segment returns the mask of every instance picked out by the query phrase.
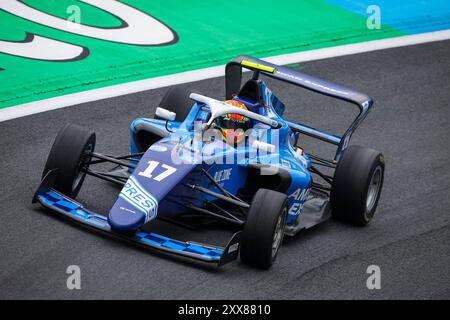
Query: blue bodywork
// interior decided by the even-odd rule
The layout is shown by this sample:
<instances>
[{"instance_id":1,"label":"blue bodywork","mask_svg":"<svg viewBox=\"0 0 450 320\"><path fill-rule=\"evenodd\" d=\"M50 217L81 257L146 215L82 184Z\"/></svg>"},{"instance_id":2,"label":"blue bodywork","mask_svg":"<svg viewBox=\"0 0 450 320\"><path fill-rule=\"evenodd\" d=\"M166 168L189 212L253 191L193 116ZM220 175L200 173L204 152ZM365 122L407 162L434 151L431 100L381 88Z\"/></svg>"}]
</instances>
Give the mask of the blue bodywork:
<instances>
[{"instance_id":1,"label":"blue bodywork","mask_svg":"<svg viewBox=\"0 0 450 320\"><path fill-rule=\"evenodd\" d=\"M295 135L286 122L277 113L273 104L274 96L262 80L259 81L264 91L263 104L258 105L245 99L235 97L234 99L243 102L250 110L284 123L280 129L263 129L270 130L278 130L280 145L277 152L251 158L252 149L247 146L233 147L221 141L208 143L208 147L215 143L220 153L210 156L214 158L225 158L230 154L238 160L228 164L207 164L208 159L198 162L174 164L171 156L175 148L179 145L186 145L199 133L192 130L193 123L203 116L206 109L202 103L193 103L191 111L182 123L171 121L168 125L172 133L166 129L166 121L144 118L136 119L131 126L131 154L138 152L134 139L134 132L137 125L143 122L162 131L166 131L167 136L151 146L139 161L137 166L109 214L109 222L117 229L135 229L158 216L163 217L178 215L188 210L185 205L192 204L201 207L204 202L214 200L214 197L188 187L186 183L198 185L208 188L216 192L221 192L214 186L209 186L209 179L200 173L201 167L217 179L220 184L231 193L236 195L240 189L244 188L247 182L248 168L250 164L265 164L278 167L290 176L290 183L284 191L289 197L289 208L288 223L294 222L300 214L302 204L305 200L311 186L312 179L309 171L310 159L306 154L296 155L295 150ZM146 190L154 198L157 205L157 214L153 214L153 209L146 210L126 196L130 189L138 191L139 196ZM161 164L176 168L176 172L164 179L164 183L141 175L148 167L149 161L157 161L160 165L151 174L155 176L165 171ZM223 172L227 173L225 178L221 177ZM149 195L145 195L141 198L149 199ZM200 150L205 146L199 145Z\"/></svg>"},{"instance_id":2,"label":"blue bodywork","mask_svg":"<svg viewBox=\"0 0 450 320\"><path fill-rule=\"evenodd\" d=\"M240 239L240 231L233 236L226 247L222 247L175 240L153 233L143 231L143 227L151 225L151 221L157 218L172 219L192 211L192 207L202 208L218 199L217 195L226 190L231 197L245 197L245 191L251 190L245 201L251 202L251 193L262 187L272 189L286 194L288 198L287 226L306 228L323 221L326 217L328 201L304 203L315 197L310 194L313 187L311 157L296 146L299 133L305 134L338 146L335 162L346 147L353 132L365 117L372 105L371 98L348 88L332 84L310 76L251 57L240 56L226 65L226 99L233 99L245 104L248 110L256 114L252 120L252 134L259 140L262 136L266 145L278 144L276 148L264 153L256 146L247 143L234 147L219 139L203 137L203 130L211 126L212 108L204 101L193 99L190 111L183 121L169 121L150 118L139 118L132 122L130 129L130 153L134 157L128 161L136 166L127 170L129 175L119 195L106 217L88 210L74 200L54 190L52 182L57 169L51 171L45 176L33 199L41 204L74 220L103 231L108 232L146 246L202 260L222 264L236 258ZM264 81L258 78L259 73L314 91L356 104L360 110L359 115L341 137L282 118L285 108L281 100L273 94ZM252 99L246 94L240 94L242 67L254 71L253 83L258 98ZM304 206L319 208L320 218L305 216ZM136 133L143 128L147 134L143 139ZM274 173L261 176L264 169ZM265 116L266 121L255 121ZM153 138L151 143L145 139Z\"/></svg>"}]
</instances>

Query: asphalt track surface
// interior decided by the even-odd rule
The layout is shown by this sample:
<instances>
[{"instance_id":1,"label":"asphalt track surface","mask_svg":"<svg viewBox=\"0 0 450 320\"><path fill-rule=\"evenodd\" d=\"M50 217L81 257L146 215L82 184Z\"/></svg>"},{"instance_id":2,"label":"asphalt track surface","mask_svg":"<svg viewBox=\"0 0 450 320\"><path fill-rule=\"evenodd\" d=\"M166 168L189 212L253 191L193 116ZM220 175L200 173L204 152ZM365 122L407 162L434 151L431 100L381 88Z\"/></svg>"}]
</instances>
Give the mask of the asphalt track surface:
<instances>
[{"instance_id":1,"label":"asphalt track surface","mask_svg":"<svg viewBox=\"0 0 450 320\"><path fill-rule=\"evenodd\" d=\"M99 101L0 123L1 174L0 211L0 298L59 298L176 299L301 299L330 298L334 299L423 298L450 298L450 196L450 172L448 168L450 127L450 41L446 41L329 59L297 65L304 72L367 92L375 99L375 108L355 134L352 143L370 146L383 152L386 159L386 177L381 199L374 220L367 228L356 228L331 220L291 238L285 240L275 265L268 271L255 270L236 261L219 269L205 265L151 253L97 234L67 222L31 203L31 199L53 139L60 127L69 122L81 124L97 131L97 152L127 153L130 121L139 116L152 115L166 88ZM279 83L270 82L270 86L288 106L288 117L338 132L355 113L351 106ZM94 211L107 212L119 190L106 183L88 177L78 200ZM157 228L186 240L202 240L220 244L227 238L222 228L194 233L171 228L161 223ZM217 98L224 96L224 83L222 77L190 84L192 88ZM81 269L81 290L67 290L66 285L66 267L77 264ZM366 286L368 265L378 265L381 269L381 290L368 290Z\"/></svg>"}]
</instances>

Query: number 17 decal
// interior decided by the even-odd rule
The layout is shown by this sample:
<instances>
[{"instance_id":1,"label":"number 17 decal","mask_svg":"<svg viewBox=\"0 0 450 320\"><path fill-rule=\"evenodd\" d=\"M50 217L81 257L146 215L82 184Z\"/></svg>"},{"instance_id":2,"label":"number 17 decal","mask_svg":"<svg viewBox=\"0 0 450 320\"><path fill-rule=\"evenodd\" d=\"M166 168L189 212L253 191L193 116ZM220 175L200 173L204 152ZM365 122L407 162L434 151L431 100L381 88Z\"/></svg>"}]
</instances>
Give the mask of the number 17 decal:
<instances>
[{"instance_id":1,"label":"number 17 decal","mask_svg":"<svg viewBox=\"0 0 450 320\"><path fill-rule=\"evenodd\" d=\"M166 178L175 172L176 172L177 169L168 165L164 164L160 164L162 168L166 169L166 170L153 178L155 180L159 182ZM154 177L152 175L153 171L157 168L160 163L156 161L148 161L148 166L144 171L140 172L139 173L140 176L144 176L145 177L150 178Z\"/></svg>"}]
</instances>

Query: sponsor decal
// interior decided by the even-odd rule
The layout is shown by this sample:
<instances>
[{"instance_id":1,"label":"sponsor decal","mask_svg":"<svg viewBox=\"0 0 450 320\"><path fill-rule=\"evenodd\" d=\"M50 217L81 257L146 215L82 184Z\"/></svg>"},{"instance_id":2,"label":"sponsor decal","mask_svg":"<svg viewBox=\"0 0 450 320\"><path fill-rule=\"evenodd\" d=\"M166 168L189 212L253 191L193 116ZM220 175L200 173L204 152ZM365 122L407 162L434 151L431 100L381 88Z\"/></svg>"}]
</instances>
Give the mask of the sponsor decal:
<instances>
[{"instance_id":1,"label":"sponsor decal","mask_svg":"<svg viewBox=\"0 0 450 320\"><path fill-rule=\"evenodd\" d=\"M124 211L132 213L136 213L136 211L126 208L122 206L120 206L120 209Z\"/></svg>"},{"instance_id":2,"label":"sponsor decal","mask_svg":"<svg viewBox=\"0 0 450 320\"><path fill-rule=\"evenodd\" d=\"M289 215L293 215L296 216L300 214L301 210L302 207L310 191L310 188L304 189L298 188L300 189L298 189L288 196L288 198L292 198L294 199L294 203L290 206L288 213Z\"/></svg>"},{"instance_id":3,"label":"sponsor decal","mask_svg":"<svg viewBox=\"0 0 450 320\"><path fill-rule=\"evenodd\" d=\"M151 145L149 149L156 152L164 152L168 150L168 148L164 146L160 145L156 145L158 144L154 145Z\"/></svg>"},{"instance_id":4,"label":"sponsor decal","mask_svg":"<svg viewBox=\"0 0 450 320\"><path fill-rule=\"evenodd\" d=\"M349 92L330 87L324 84L313 81L302 77L280 71L276 72L280 75L293 80L307 84L326 91L338 94L345 95L345 96L349 95Z\"/></svg>"},{"instance_id":5,"label":"sponsor decal","mask_svg":"<svg viewBox=\"0 0 450 320\"><path fill-rule=\"evenodd\" d=\"M134 177L130 177L120 193L119 196L124 200L140 211L144 212L146 218L145 220L146 222L156 217L157 212L158 204L157 200L146 191Z\"/></svg>"},{"instance_id":6,"label":"sponsor decal","mask_svg":"<svg viewBox=\"0 0 450 320\"><path fill-rule=\"evenodd\" d=\"M222 182L230 179L232 171L232 168L228 169L222 170L217 171L214 175L214 180L216 180L218 182Z\"/></svg>"}]
</instances>

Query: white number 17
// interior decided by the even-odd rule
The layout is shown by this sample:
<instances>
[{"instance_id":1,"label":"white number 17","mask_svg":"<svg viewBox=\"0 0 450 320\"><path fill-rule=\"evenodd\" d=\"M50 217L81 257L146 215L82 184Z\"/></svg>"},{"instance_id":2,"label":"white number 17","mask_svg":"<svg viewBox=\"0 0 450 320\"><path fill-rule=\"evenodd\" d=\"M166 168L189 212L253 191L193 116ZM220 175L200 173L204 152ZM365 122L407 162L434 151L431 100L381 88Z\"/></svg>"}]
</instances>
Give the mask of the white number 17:
<instances>
[{"instance_id":1,"label":"white number 17","mask_svg":"<svg viewBox=\"0 0 450 320\"><path fill-rule=\"evenodd\" d=\"M155 177L153 179L159 182L161 181L175 172L176 172L177 169L168 165L164 164L160 164L162 168L166 169L166 170ZM152 178L152 174L153 172L160 163L156 161L148 161L148 166L144 171L140 172L139 173L140 176L143 176L148 178Z\"/></svg>"}]
</instances>

